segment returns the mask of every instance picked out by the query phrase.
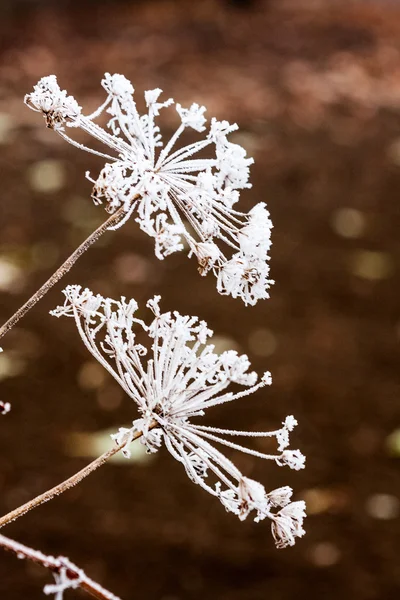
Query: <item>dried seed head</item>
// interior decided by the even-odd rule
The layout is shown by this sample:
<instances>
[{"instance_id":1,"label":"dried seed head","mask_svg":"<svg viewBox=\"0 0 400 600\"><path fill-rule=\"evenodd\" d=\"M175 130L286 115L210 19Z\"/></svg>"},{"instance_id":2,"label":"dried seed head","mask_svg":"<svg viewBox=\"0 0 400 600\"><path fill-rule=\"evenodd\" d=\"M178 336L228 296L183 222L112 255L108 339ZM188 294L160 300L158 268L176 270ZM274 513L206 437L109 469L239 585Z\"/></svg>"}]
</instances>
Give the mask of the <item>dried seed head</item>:
<instances>
[{"instance_id":1,"label":"dried seed head","mask_svg":"<svg viewBox=\"0 0 400 600\"><path fill-rule=\"evenodd\" d=\"M213 345L207 342L212 334L206 323L195 317L182 315L177 312L161 313L159 295L148 302L147 306L154 315L149 324L135 316L139 305L133 300L128 302L123 298L119 301L94 295L78 286L69 286L64 291L66 302L54 311L53 315L74 317L80 334L86 346L92 354L111 374L136 404L140 417L134 420L131 428L121 428L112 438L119 444L124 446L124 454L129 457L129 443L141 432L141 441L149 452L156 452L164 444L173 457L183 465L189 478L208 492L219 499L225 508L243 520L253 512L256 522L269 517L273 522L273 533L279 547L292 544L294 537L301 535L301 510L289 511L292 489L285 487L267 493L261 483L245 477L240 471L215 445L220 445L297 469L303 468L305 459L299 450L282 450L289 445L289 434L297 423L293 416L287 417L279 429L269 432L253 432L224 429L194 424L191 419L203 416L208 408L237 400L271 384L270 372L265 373L258 382L256 373L249 371L250 363L247 356L230 350L217 354ZM231 441L232 437L274 438L279 449L276 454L266 454ZM244 390L234 393L227 390L232 383L245 386ZM142 345L142 336L148 337L148 344ZM278 513L274 512L275 507L284 507ZM298 507L303 503L293 503Z\"/></svg>"},{"instance_id":2,"label":"dried seed head","mask_svg":"<svg viewBox=\"0 0 400 600\"><path fill-rule=\"evenodd\" d=\"M155 239L155 254L160 259L189 247L189 254L197 257L201 276L211 271L216 275L218 293L242 299L247 304L254 305L260 299L269 298L268 290L273 282L269 277L268 253L271 243L270 237L272 225L264 203L257 204L248 214L236 210L240 190L251 187L249 180L249 168L253 161L242 147L228 140L228 136L237 129L237 125L211 119L210 128L206 134L205 107L194 103L187 109L176 103L176 110L181 122L172 137L164 144L160 130L156 122L162 108L172 105L174 100L158 101L162 92L159 88L145 92L147 113L140 114L135 103L133 86L123 75L106 73L102 85L107 94L106 101L91 115L85 117L75 99L60 89L55 76L44 77L25 99L28 106L44 114L46 123L66 139L80 148L104 157L108 161L96 179L89 177L93 184L92 198L96 204L104 203L107 211L112 213L122 207L126 215L115 227L121 227L132 215L144 232ZM93 150L76 142L66 135L64 127L79 127L111 149L111 155ZM187 128L203 134L201 140L185 145L177 144ZM96 124L93 120L105 110L111 117L106 130Z\"/></svg>"}]
</instances>

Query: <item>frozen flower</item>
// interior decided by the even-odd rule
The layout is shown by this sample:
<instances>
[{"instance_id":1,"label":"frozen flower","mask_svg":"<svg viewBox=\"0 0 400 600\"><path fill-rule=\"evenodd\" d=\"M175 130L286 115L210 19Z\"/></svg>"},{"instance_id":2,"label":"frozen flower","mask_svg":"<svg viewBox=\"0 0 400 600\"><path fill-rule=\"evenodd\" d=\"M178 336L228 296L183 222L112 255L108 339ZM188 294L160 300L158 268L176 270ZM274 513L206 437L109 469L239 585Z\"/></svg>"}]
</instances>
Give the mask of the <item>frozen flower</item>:
<instances>
[{"instance_id":1,"label":"frozen flower","mask_svg":"<svg viewBox=\"0 0 400 600\"><path fill-rule=\"evenodd\" d=\"M280 456L275 461L281 466L286 465L295 470L299 470L304 468L305 458L298 449L293 451L289 450L284 450Z\"/></svg>"},{"instance_id":2,"label":"frozen flower","mask_svg":"<svg viewBox=\"0 0 400 600\"><path fill-rule=\"evenodd\" d=\"M290 503L291 497L293 493L292 489L287 486L283 486L285 487L278 488L274 490L267 494L267 495L272 506L277 507L283 507Z\"/></svg>"},{"instance_id":3,"label":"frozen flower","mask_svg":"<svg viewBox=\"0 0 400 600\"><path fill-rule=\"evenodd\" d=\"M285 449L289 444L289 433L287 428L283 427L278 433L277 435L278 449L281 451Z\"/></svg>"},{"instance_id":4,"label":"frozen flower","mask_svg":"<svg viewBox=\"0 0 400 600\"><path fill-rule=\"evenodd\" d=\"M183 245L181 242L181 234L183 230L183 226L168 223L166 213L160 213L155 216L155 221L151 220L151 225L152 227L154 222L155 252L157 258L162 259L172 253L183 249Z\"/></svg>"},{"instance_id":5,"label":"frozen flower","mask_svg":"<svg viewBox=\"0 0 400 600\"><path fill-rule=\"evenodd\" d=\"M255 255L250 256L242 252L236 254L229 260L223 263L217 275L217 288L220 293L224 295L232 295L234 298L239 297L245 300L246 304L255 305L258 299L265 299L269 297L267 290L271 282L268 278L269 268L266 262Z\"/></svg>"},{"instance_id":6,"label":"frozen flower","mask_svg":"<svg viewBox=\"0 0 400 600\"><path fill-rule=\"evenodd\" d=\"M105 90L110 96L117 97L131 96L134 92L134 89L130 81L124 76L120 74L115 74L111 76L109 73L106 73L102 82L102 85Z\"/></svg>"},{"instance_id":7,"label":"frozen flower","mask_svg":"<svg viewBox=\"0 0 400 600\"><path fill-rule=\"evenodd\" d=\"M206 118L204 117L204 113L206 109L203 105L201 108L198 104L194 103L189 109L182 108L180 104L176 104L176 109L178 113L181 118L182 124L192 128L199 132L203 132L205 129Z\"/></svg>"},{"instance_id":8,"label":"frozen flower","mask_svg":"<svg viewBox=\"0 0 400 600\"><path fill-rule=\"evenodd\" d=\"M249 187L249 168L253 161L242 147L228 140L228 135L237 129L237 125L212 119L208 133L204 133L206 129L205 107L194 103L188 109L176 104L180 125L165 144L156 121L161 109L174 103L172 98L160 103L161 89L145 91L146 113L140 115L133 97L134 87L123 75L106 73L102 85L107 94L105 101L94 113L85 116L72 96L61 90L54 75L41 79L32 92L25 97L26 104L33 109L43 113L47 124L75 146L101 156L107 161L97 178L88 177L93 184L93 199L96 204L103 203L110 214L122 208L124 215L115 228L120 226L133 215L142 230L155 239L155 254L160 259L186 247L198 260L200 273L204 275L211 271L217 278L217 288L220 293L240 298L247 304L253 305L260 299L269 298L268 289L273 282L269 277L268 253L271 243L270 237L272 225L264 203L259 203L247 214L232 208L239 201L239 191ZM66 129L79 127L111 150L111 154L100 152L76 142L65 133ZM202 138L185 146L178 143L187 128L203 134ZM105 111L109 116L108 129L101 127L93 121Z\"/></svg>"},{"instance_id":9,"label":"frozen flower","mask_svg":"<svg viewBox=\"0 0 400 600\"><path fill-rule=\"evenodd\" d=\"M258 521L269 515L270 509L270 504L264 486L260 483L243 476L239 483L238 490L239 512L239 520L245 520L252 510L256 510L257 514L255 520Z\"/></svg>"},{"instance_id":10,"label":"frozen flower","mask_svg":"<svg viewBox=\"0 0 400 600\"><path fill-rule=\"evenodd\" d=\"M288 416L287 416L283 424L288 430L289 431L293 431L294 427L298 425L298 423L296 419L291 415L290 415Z\"/></svg>"},{"instance_id":11,"label":"frozen flower","mask_svg":"<svg viewBox=\"0 0 400 600\"><path fill-rule=\"evenodd\" d=\"M25 102L33 109L39 112L42 112L45 118L47 126L58 131L63 131L65 125L68 123L76 125L81 113L81 108L72 96L68 96L66 91L59 88L56 76L51 75L41 79L35 87L33 92L25 97Z\"/></svg>"},{"instance_id":12,"label":"frozen flower","mask_svg":"<svg viewBox=\"0 0 400 600\"><path fill-rule=\"evenodd\" d=\"M287 416L283 423L283 427L278 431L276 436L278 444L278 449L281 451L285 449L289 444L289 432L293 431L294 428L297 424L297 420L292 416Z\"/></svg>"},{"instance_id":13,"label":"frozen flower","mask_svg":"<svg viewBox=\"0 0 400 600\"><path fill-rule=\"evenodd\" d=\"M204 275L210 270L218 259L220 254L220 250L216 244L212 242L204 242L197 244L196 248L199 265L198 269L201 274Z\"/></svg>"},{"instance_id":14,"label":"frozen flower","mask_svg":"<svg viewBox=\"0 0 400 600\"><path fill-rule=\"evenodd\" d=\"M65 304L53 311L52 315L74 317L79 332L88 350L118 382L136 404L139 415L130 428L121 428L112 438L123 447L124 455L129 456L129 443L138 436L149 452L156 452L163 443L174 458L182 464L191 480L220 500L224 507L242 520L252 513L256 522L268 518L273 522L273 533L279 547L289 544L302 532L299 510L290 511L292 490L288 487L279 488L268 493L262 484L246 477L215 445L222 446L297 469L304 467L304 458L299 451L281 450L283 429L285 433L285 445L296 422L291 415L284 420L282 428L269 432L255 432L223 429L193 423L194 418L203 416L208 408L243 398L272 383L270 373L265 373L257 383L257 375L249 370L250 363L247 357L231 350L216 354L212 344L207 343L212 334L206 323L195 317L160 311L160 296L148 301L147 306L154 315L148 324L137 316L138 304L133 300L104 298L78 286L69 286L64 290ZM273 438L278 442L277 454L268 454L231 441L234 437L249 438ZM227 390L232 383L245 386L244 390L234 392Z\"/></svg>"},{"instance_id":15,"label":"frozen flower","mask_svg":"<svg viewBox=\"0 0 400 600\"><path fill-rule=\"evenodd\" d=\"M306 508L304 501L297 501L289 504L285 506L277 513L273 517L271 527L277 548L282 548L295 545L295 537L301 537L305 534L305 530L303 528L303 521L306 516L305 510Z\"/></svg>"}]
</instances>

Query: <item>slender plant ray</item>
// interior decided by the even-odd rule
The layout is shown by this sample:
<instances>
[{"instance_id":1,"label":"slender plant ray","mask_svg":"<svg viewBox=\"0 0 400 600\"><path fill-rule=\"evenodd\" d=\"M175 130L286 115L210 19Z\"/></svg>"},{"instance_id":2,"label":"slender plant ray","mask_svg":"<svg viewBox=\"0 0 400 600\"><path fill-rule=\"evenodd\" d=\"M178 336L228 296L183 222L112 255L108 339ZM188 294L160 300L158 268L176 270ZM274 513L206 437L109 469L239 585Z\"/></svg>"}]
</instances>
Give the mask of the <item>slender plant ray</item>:
<instances>
[{"instance_id":1,"label":"slender plant ray","mask_svg":"<svg viewBox=\"0 0 400 600\"><path fill-rule=\"evenodd\" d=\"M53 274L30 298L27 302L10 317L4 325L0 327L0 339L23 317L37 302L41 300L50 289L65 275L66 275L75 263L84 253L92 245L110 228L118 224L125 214L125 210L121 208L114 213L89 236L67 259ZM133 203L137 197L136 196L132 200Z\"/></svg>"}]
</instances>

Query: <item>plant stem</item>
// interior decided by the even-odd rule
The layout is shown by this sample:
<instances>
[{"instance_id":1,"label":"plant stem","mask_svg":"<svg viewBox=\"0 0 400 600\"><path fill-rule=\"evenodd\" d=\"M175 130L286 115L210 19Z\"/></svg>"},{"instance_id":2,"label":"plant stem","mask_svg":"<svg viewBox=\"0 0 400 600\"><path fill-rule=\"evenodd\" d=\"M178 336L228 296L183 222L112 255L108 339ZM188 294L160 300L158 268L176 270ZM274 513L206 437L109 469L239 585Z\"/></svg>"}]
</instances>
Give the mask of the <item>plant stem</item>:
<instances>
[{"instance_id":1,"label":"plant stem","mask_svg":"<svg viewBox=\"0 0 400 600\"><path fill-rule=\"evenodd\" d=\"M0 518L0 528L17 519L33 509L61 494L76 485L94 471L104 464L114 455L124 448L124 444L122 445L116 445L96 459L88 465L68 479L56 486L33 499L10 512ZM137 439L142 435L141 431L134 434L133 440Z\"/></svg>"},{"instance_id":2,"label":"plant stem","mask_svg":"<svg viewBox=\"0 0 400 600\"><path fill-rule=\"evenodd\" d=\"M41 287L0 329L0 339L53 287L71 268L81 255L108 229L116 225L126 213L126 208L123 206L114 213L87 238L69 257L45 283Z\"/></svg>"},{"instance_id":3,"label":"plant stem","mask_svg":"<svg viewBox=\"0 0 400 600\"><path fill-rule=\"evenodd\" d=\"M50 570L55 574L60 575L64 570L67 580L67 585L71 581L71 587L78 587L82 589L99 600L120 600L119 598L92 580L79 568L66 558L61 556L57 558L45 555L42 553L4 536L0 534L0 547L15 554L20 559L26 559L41 565Z\"/></svg>"}]
</instances>

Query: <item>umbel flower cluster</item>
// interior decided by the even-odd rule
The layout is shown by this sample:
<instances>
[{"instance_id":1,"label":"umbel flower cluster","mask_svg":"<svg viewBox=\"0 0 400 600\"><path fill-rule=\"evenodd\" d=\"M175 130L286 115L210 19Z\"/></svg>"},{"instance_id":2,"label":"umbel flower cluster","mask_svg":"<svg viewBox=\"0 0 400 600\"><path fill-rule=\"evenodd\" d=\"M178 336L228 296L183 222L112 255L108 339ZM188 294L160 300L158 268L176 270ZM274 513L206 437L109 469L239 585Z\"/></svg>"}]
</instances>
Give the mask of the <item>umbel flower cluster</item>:
<instances>
[{"instance_id":1,"label":"umbel flower cluster","mask_svg":"<svg viewBox=\"0 0 400 600\"><path fill-rule=\"evenodd\" d=\"M223 429L192 423L193 418L202 417L208 408L240 399L271 383L271 375L267 371L257 383L257 373L249 372L250 364L247 357L231 350L217 354L213 345L207 342L213 333L204 321L174 312L160 313L159 295L146 303L153 315L149 325L137 316L138 306L135 300L126 301L124 297L120 301L104 298L78 286L69 286L64 290L65 304L52 311L52 315L73 317L81 337L88 350L114 378L135 402L140 415L129 428L121 428L113 437L118 444L124 446L124 454L129 457L129 445L138 432L142 432L141 440L149 452L156 452L163 443L174 458L183 465L189 478L219 500L225 508L243 520L251 513L257 522L267 518L271 520L272 531L277 547L282 548L293 545L296 537L304 535L305 502L291 502L292 491L290 487L283 487L267 493L262 484L245 477L240 471L215 445L224 446L298 470L304 467L305 458L298 450L289 450L289 434L297 423L293 416L288 416L279 429L269 432L254 432ZM234 437L274 438L278 449L275 454L262 453L232 441ZM238 392L227 391L232 383L246 387Z\"/></svg>"},{"instance_id":2,"label":"umbel flower cluster","mask_svg":"<svg viewBox=\"0 0 400 600\"><path fill-rule=\"evenodd\" d=\"M265 203L259 203L247 214L236 210L240 190L251 187L249 180L249 167L253 160L240 145L228 141L228 135L237 130L237 125L213 118L206 134L205 107L194 103L188 108L175 104L180 121L179 127L165 144L156 121L161 109L174 103L172 98L160 102L161 89L145 91L146 114L140 114L133 98L134 87L123 75L106 73L101 83L107 94L105 102L92 114L85 116L76 100L60 88L54 75L42 78L25 100L29 107L42 113L48 126L74 145L105 158L107 162L96 180L87 175L93 183L93 198L96 204L104 203L108 212L112 213L122 207L124 216L117 226L121 226L132 215L143 231L155 239L155 254L160 259L185 248L197 258L201 275L212 271L217 279L218 293L240 298L247 304L254 305L260 299L269 298L268 289L273 282L269 279L268 253L271 243L270 236L272 225ZM112 155L79 144L66 134L66 128L80 128L111 149ZM204 135L201 139L188 145L178 145L179 139L187 128ZM93 122L104 110L111 116L106 129Z\"/></svg>"}]
</instances>

